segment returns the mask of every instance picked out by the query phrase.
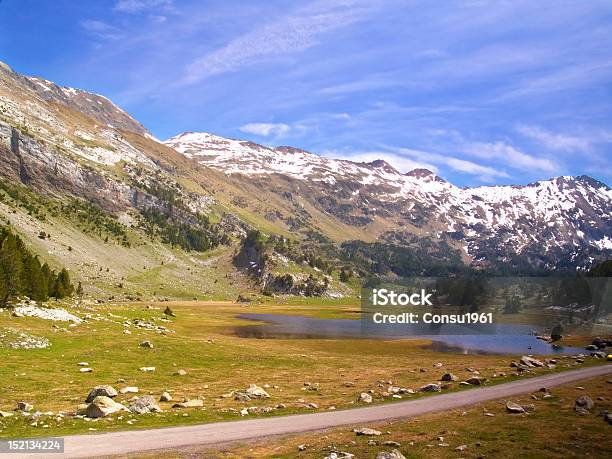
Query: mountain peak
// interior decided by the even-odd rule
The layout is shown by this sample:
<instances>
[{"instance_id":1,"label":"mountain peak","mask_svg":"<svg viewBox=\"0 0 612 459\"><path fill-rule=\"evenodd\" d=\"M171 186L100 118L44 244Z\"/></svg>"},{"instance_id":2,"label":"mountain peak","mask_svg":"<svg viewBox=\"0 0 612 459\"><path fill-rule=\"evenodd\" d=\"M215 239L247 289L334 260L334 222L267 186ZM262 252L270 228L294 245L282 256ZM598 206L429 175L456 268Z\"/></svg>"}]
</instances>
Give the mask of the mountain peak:
<instances>
[{"instance_id":1,"label":"mountain peak","mask_svg":"<svg viewBox=\"0 0 612 459\"><path fill-rule=\"evenodd\" d=\"M431 181L446 182L443 179L430 170L425 168L416 168L406 173L405 175L408 176L420 179L426 179L427 181Z\"/></svg>"},{"instance_id":2,"label":"mountain peak","mask_svg":"<svg viewBox=\"0 0 612 459\"><path fill-rule=\"evenodd\" d=\"M10 66L4 62L2 61L0 61L0 69L10 73L14 73L14 72Z\"/></svg>"},{"instance_id":3,"label":"mountain peak","mask_svg":"<svg viewBox=\"0 0 612 459\"><path fill-rule=\"evenodd\" d=\"M5 75L9 90L16 95L25 93L33 94L46 102L57 103L88 116L109 127L133 132L143 135L150 135L149 131L140 123L110 100L104 96L68 86L62 86L40 77L26 76L14 71L5 63L0 61L0 72Z\"/></svg>"},{"instance_id":4,"label":"mountain peak","mask_svg":"<svg viewBox=\"0 0 612 459\"><path fill-rule=\"evenodd\" d=\"M385 171L386 172L394 174L399 174L399 171L396 169L394 167L384 160L380 159L375 160L368 163L365 163L366 165L377 169L381 169Z\"/></svg>"}]
</instances>

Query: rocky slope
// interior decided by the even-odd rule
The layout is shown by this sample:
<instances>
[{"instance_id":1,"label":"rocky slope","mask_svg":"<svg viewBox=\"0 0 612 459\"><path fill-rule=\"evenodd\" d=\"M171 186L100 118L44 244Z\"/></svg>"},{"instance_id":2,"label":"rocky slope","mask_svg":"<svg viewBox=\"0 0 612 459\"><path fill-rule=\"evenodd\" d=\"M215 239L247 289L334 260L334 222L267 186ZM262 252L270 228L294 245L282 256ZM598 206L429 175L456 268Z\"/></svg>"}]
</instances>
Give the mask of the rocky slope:
<instances>
[{"instance_id":1,"label":"rocky slope","mask_svg":"<svg viewBox=\"0 0 612 459\"><path fill-rule=\"evenodd\" d=\"M546 268L589 264L593 258L609 257L612 252L612 190L606 185L586 176L553 178L523 186L492 186L472 188L461 188L445 181L428 170L419 169L403 174L382 160L364 163L330 159L289 147L271 148L243 141L226 139L206 133L189 132L169 139L165 143L188 157L231 176L246 175L265 188L271 176L282 176L295 185L292 189L320 210L347 224L364 230L380 228L379 237L390 242L401 244L413 235L447 241L462 248L467 257L475 263L502 262L523 263Z\"/></svg>"},{"instance_id":2,"label":"rocky slope","mask_svg":"<svg viewBox=\"0 0 612 459\"><path fill-rule=\"evenodd\" d=\"M357 260L349 246L339 244L351 240L364 241L359 250L372 253L372 243L384 243L386 250L402 246L404 260L414 259L423 266L435 259L445 262L452 259L487 267L510 266L517 270L587 266L594 260L612 256L612 189L588 177L560 177L523 186L460 188L423 169L403 174L381 160L365 163L331 159L290 147L273 148L205 133L185 133L161 143L152 137L141 124L104 97L13 72L8 66L0 63L0 182L24 187L47 200L82 199L97 206L119 225L104 223L121 236L118 240L142 241L148 238L183 248L204 247L234 238L236 244L253 228L307 243L311 247L323 244L342 262ZM75 254L60 252L66 260ZM2 213L9 218L14 208ZM106 228L97 235L104 240ZM310 261L318 256L308 253Z\"/></svg>"},{"instance_id":3,"label":"rocky slope","mask_svg":"<svg viewBox=\"0 0 612 459\"><path fill-rule=\"evenodd\" d=\"M60 104L92 117L107 127L127 130L146 135L151 135L144 127L123 110L104 96L69 87L64 87L42 78L25 76L12 71L10 67L0 61L0 74L7 79L10 79L33 92L46 101Z\"/></svg>"}]
</instances>

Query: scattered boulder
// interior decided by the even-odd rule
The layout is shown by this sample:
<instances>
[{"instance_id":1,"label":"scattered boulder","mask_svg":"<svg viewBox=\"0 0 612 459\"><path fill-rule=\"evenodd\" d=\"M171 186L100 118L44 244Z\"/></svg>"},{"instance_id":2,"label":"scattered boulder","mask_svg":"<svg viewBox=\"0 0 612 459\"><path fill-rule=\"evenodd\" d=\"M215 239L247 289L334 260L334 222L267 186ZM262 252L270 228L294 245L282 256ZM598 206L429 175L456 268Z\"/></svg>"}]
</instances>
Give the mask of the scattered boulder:
<instances>
[{"instance_id":1,"label":"scattered boulder","mask_svg":"<svg viewBox=\"0 0 612 459\"><path fill-rule=\"evenodd\" d=\"M184 400L183 402L175 403L172 408L186 408L203 407L203 401L200 399L193 399L189 400Z\"/></svg>"},{"instance_id":2,"label":"scattered boulder","mask_svg":"<svg viewBox=\"0 0 612 459\"><path fill-rule=\"evenodd\" d=\"M172 396L166 391L162 393L160 397L160 402L168 402L172 401Z\"/></svg>"},{"instance_id":3,"label":"scattered boulder","mask_svg":"<svg viewBox=\"0 0 612 459\"><path fill-rule=\"evenodd\" d=\"M398 447L399 447L402 445L398 442L389 440L382 443L383 446Z\"/></svg>"},{"instance_id":4,"label":"scattered boulder","mask_svg":"<svg viewBox=\"0 0 612 459\"><path fill-rule=\"evenodd\" d=\"M245 391L246 395L247 395L251 398L270 398L270 395L262 388L254 384L250 384L248 388Z\"/></svg>"},{"instance_id":5,"label":"scattered boulder","mask_svg":"<svg viewBox=\"0 0 612 459\"><path fill-rule=\"evenodd\" d=\"M609 346L612 346L612 340L609 340L598 337L597 337L592 340L592 345L593 345L600 349L604 349Z\"/></svg>"},{"instance_id":6,"label":"scattered boulder","mask_svg":"<svg viewBox=\"0 0 612 459\"><path fill-rule=\"evenodd\" d=\"M21 401L17 403L16 411L28 412L33 410L33 405L23 401Z\"/></svg>"},{"instance_id":7,"label":"scattered boulder","mask_svg":"<svg viewBox=\"0 0 612 459\"><path fill-rule=\"evenodd\" d=\"M151 349L155 348L154 347L153 343L150 341L147 340L142 342L139 345L139 347Z\"/></svg>"},{"instance_id":8,"label":"scattered boulder","mask_svg":"<svg viewBox=\"0 0 612 459\"><path fill-rule=\"evenodd\" d=\"M484 383L485 379L481 377L475 376L468 378L465 382L471 385L481 385Z\"/></svg>"},{"instance_id":9,"label":"scattered boulder","mask_svg":"<svg viewBox=\"0 0 612 459\"><path fill-rule=\"evenodd\" d=\"M117 412L124 411L129 411L125 406L112 400L112 399L106 396L96 396L93 400L87 407L85 413L87 417L92 418L99 418L108 416Z\"/></svg>"},{"instance_id":10,"label":"scattered boulder","mask_svg":"<svg viewBox=\"0 0 612 459\"><path fill-rule=\"evenodd\" d=\"M381 432L374 429L369 428L365 427L363 427L359 428L353 429L353 433L354 432L359 436L380 436Z\"/></svg>"},{"instance_id":11,"label":"scattered boulder","mask_svg":"<svg viewBox=\"0 0 612 459\"><path fill-rule=\"evenodd\" d=\"M404 455L398 450L394 449L389 452L384 451L382 452L378 452L376 456L376 459L406 459Z\"/></svg>"},{"instance_id":12,"label":"scattered boulder","mask_svg":"<svg viewBox=\"0 0 612 459\"><path fill-rule=\"evenodd\" d=\"M234 400L244 402L250 401L251 399L250 395L249 397L245 392L243 392L238 391L234 393Z\"/></svg>"},{"instance_id":13,"label":"scattered boulder","mask_svg":"<svg viewBox=\"0 0 612 459\"><path fill-rule=\"evenodd\" d=\"M531 367L518 362L513 362L515 361L511 362L510 367L515 368L520 372L526 371L530 371Z\"/></svg>"},{"instance_id":14,"label":"scattered boulder","mask_svg":"<svg viewBox=\"0 0 612 459\"><path fill-rule=\"evenodd\" d=\"M93 372L93 369L88 367L83 367L85 368L81 368L80 367L79 372L84 373L89 373Z\"/></svg>"},{"instance_id":15,"label":"scattered boulder","mask_svg":"<svg viewBox=\"0 0 612 459\"><path fill-rule=\"evenodd\" d=\"M457 381L458 378L453 374L451 373L445 373L440 379L440 381L446 382L450 382Z\"/></svg>"},{"instance_id":16,"label":"scattered boulder","mask_svg":"<svg viewBox=\"0 0 612 459\"><path fill-rule=\"evenodd\" d=\"M112 386L108 385L100 385L93 388L90 392L86 399L86 403L91 403L96 397L101 396L112 398L117 397L118 393Z\"/></svg>"},{"instance_id":17,"label":"scattered boulder","mask_svg":"<svg viewBox=\"0 0 612 459\"><path fill-rule=\"evenodd\" d=\"M355 456L353 454L346 452L339 451L339 452L333 451L335 452L332 452L328 455L323 458L326 459L353 459Z\"/></svg>"},{"instance_id":18,"label":"scattered boulder","mask_svg":"<svg viewBox=\"0 0 612 459\"><path fill-rule=\"evenodd\" d=\"M146 396L139 397L132 401L128 408L132 412L139 414L154 413L162 412L161 408L157 404L154 398L149 395L144 395Z\"/></svg>"},{"instance_id":19,"label":"scattered boulder","mask_svg":"<svg viewBox=\"0 0 612 459\"><path fill-rule=\"evenodd\" d=\"M139 370L143 372L152 372L156 371L156 367L140 367Z\"/></svg>"},{"instance_id":20,"label":"scattered boulder","mask_svg":"<svg viewBox=\"0 0 612 459\"><path fill-rule=\"evenodd\" d=\"M522 356L520 360L520 363L527 366L532 368L537 367L544 367L544 363L539 360L536 359L528 356Z\"/></svg>"},{"instance_id":21,"label":"scattered boulder","mask_svg":"<svg viewBox=\"0 0 612 459\"><path fill-rule=\"evenodd\" d=\"M441 391L441 387L440 385L435 383L430 383L432 384L427 384L419 388L420 393L421 392L439 392Z\"/></svg>"},{"instance_id":22,"label":"scattered boulder","mask_svg":"<svg viewBox=\"0 0 612 459\"><path fill-rule=\"evenodd\" d=\"M372 403L373 401L373 399L371 395L365 392L362 392L359 396L358 398L358 402L365 403Z\"/></svg>"},{"instance_id":23,"label":"scattered boulder","mask_svg":"<svg viewBox=\"0 0 612 459\"><path fill-rule=\"evenodd\" d=\"M187 375L187 371L183 369L179 369L173 374L176 376L185 376Z\"/></svg>"},{"instance_id":24,"label":"scattered boulder","mask_svg":"<svg viewBox=\"0 0 612 459\"><path fill-rule=\"evenodd\" d=\"M510 413L524 413L525 409L520 405L511 401L507 401L506 404L506 410Z\"/></svg>"},{"instance_id":25,"label":"scattered boulder","mask_svg":"<svg viewBox=\"0 0 612 459\"><path fill-rule=\"evenodd\" d=\"M5 418L12 417L13 415L13 413L8 412L0 411L0 418Z\"/></svg>"},{"instance_id":26,"label":"scattered boulder","mask_svg":"<svg viewBox=\"0 0 612 459\"><path fill-rule=\"evenodd\" d=\"M128 386L120 389L119 392L121 394L134 394L139 392L139 391L138 387L132 386Z\"/></svg>"},{"instance_id":27,"label":"scattered boulder","mask_svg":"<svg viewBox=\"0 0 612 459\"><path fill-rule=\"evenodd\" d=\"M468 446L464 444L464 445L457 446L455 449L457 451L463 451L467 449L468 447Z\"/></svg>"},{"instance_id":28,"label":"scattered boulder","mask_svg":"<svg viewBox=\"0 0 612 459\"><path fill-rule=\"evenodd\" d=\"M593 408L594 404L593 400L588 396L584 395L579 397L575 400L575 410L578 412L588 412Z\"/></svg>"}]
</instances>

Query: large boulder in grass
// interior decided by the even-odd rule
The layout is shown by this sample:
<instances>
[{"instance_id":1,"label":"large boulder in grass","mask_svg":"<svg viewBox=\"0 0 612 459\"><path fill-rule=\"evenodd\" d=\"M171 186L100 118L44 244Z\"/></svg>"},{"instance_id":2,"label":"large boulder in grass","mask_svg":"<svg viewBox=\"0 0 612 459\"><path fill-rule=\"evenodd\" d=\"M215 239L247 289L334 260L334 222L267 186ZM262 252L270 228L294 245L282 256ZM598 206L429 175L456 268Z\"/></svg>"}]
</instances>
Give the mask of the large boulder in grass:
<instances>
[{"instance_id":1,"label":"large boulder in grass","mask_svg":"<svg viewBox=\"0 0 612 459\"><path fill-rule=\"evenodd\" d=\"M98 396L86 407L85 415L90 418L98 418L105 417L118 412L123 411L130 411L125 406L112 400L111 398L104 396Z\"/></svg>"},{"instance_id":2,"label":"large boulder in grass","mask_svg":"<svg viewBox=\"0 0 612 459\"><path fill-rule=\"evenodd\" d=\"M390 451L386 451L378 452L376 456L376 459L406 459L404 455L398 450L394 449Z\"/></svg>"},{"instance_id":3,"label":"large boulder in grass","mask_svg":"<svg viewBox=\"0 0 612 459\"><path fill-rule=\"evenodd\" d=\"M163 412L152 395L146 395L144 396L135 398L130 404L128 408L131 411L138 414L154 413Z\"/></svg>"},{"instance_id":4,"label":"large boulder in grass","mask_svg":"<svg viewBox=\"0 0 612 459\"><path fill-rule=\"evenodd\" d=\"M190 408L203 407L203 400L199 399L193 399L189 400L184 400L183 402L175 403L172 408Z\"/></svg>"},{"instance_id":5,"label":"large boulder in grass","mask_svg":"<svg viewBox=\"0 0 612 459\"><path fill-rule=\"evenodd\" d=\"M96 397L101 396L112 398L117 397L118 393L112 386L108 385L100 385L93 388L90 392L86 400L86 403L91 403Z\"/></svg>"},{"instance_id":6,"label":"large boulder in grass","mask_svg":"<svg viewBox=\"0 0 612 459\"><path fill-rule=\"evenodd\" d=\"M524 407L516 403L511 401L507 401L506 404L506 410L510 413L524 413L525 411Z\"/></svg>"},{"instance_id":7,"label":"large boulder in grass","mask_svg":"<svg viewBox=\"0 0 612 459\"><path fill-rule=\"evenodd\" d=\"M537 367L544 367L544 363L539 360L536 359L528 356L522 356L520 360L520 363L527 366L532 368Z\"/></svg>"},{"instance_id":8,"label":"large boulder in grass","mask_svg":"<svg viewBox=\"0 0 612 459\"><path fill-rule=\"evenodd\" d=\"M246 395L248 395L251 399L254 398L270 398L270 395L262 388L254 384L250 384L248 388L245 391Z\"/></svg>"},{"instance_id":9,"label":"large boulder in grass","mask_svg":"<svg viewBox=\"0 0 612 459\"><path fill-rule=\"evenodd\" d=\"M471 385L480 385L484 384L485 378L477 376L473 376L473 377L468 378L465 382Z\"/></svg>"},{"instance_id":10,"label":"large boulder in grass","mask_svg":"<svg viewBox=\"0 0 612 459\"><path fill-rule=\"evenodd\" d=\"M419 388L420 393L421 392L440 392L442 387L438 384L432 383L431 384L427 384Z\"/></svg>"},{"instance_id":11,"label":"large boulder in grass","mask_svg":"<svg viewBox=\"0 0 612 459\"><path fill-rule=\"evenodd\" d=\"M584 395L579 397L575 400L575 410L578 412L587 412L591 410L593 408L594 404L593 400L588 396Z\"/></svg>"},{"instance_id":12,"label":"large boulder in grass","mask_svg":"<svg viewBox=\"0 0 612 459\"><path fill-rule=\"evenodd\" d=\"M362 436L379 436L383 433L377 430L365 427L360 427L362 428L357 428L353 429L353 432L357 434L355 435Z\"/></svg>"}]
</instances>

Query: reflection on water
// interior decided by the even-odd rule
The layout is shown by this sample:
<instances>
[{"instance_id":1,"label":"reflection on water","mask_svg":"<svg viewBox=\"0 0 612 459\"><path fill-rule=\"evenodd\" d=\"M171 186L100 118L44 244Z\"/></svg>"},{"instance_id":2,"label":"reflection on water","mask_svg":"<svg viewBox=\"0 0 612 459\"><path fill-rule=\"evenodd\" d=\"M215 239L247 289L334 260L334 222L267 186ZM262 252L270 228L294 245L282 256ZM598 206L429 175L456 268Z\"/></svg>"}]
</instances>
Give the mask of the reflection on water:
<instances>
[{"instance_id":1,"label":"reflection on water","mask_svg":"<svg viewBox=\"0 0 612 459\"><path fill-rule=\"evenodd\" d=\"M330 338L334 339L345 338L390 339L415 339L420 338L432 340L431 344L426 347L434 351L470 354L573 354L584 352L581 348L569 347L556 348L530 334L531 327L522 325L497 325L504 334L460 335L402 333L397 329L392 329L386 334L364 334L359 320L334 319L320 319L307 317L276 314L240 314L238 318L262 322L257 325L237 326L232 329L232 333L240 337L263 339L313 339Z\"/></svg>"}]
</instances>

